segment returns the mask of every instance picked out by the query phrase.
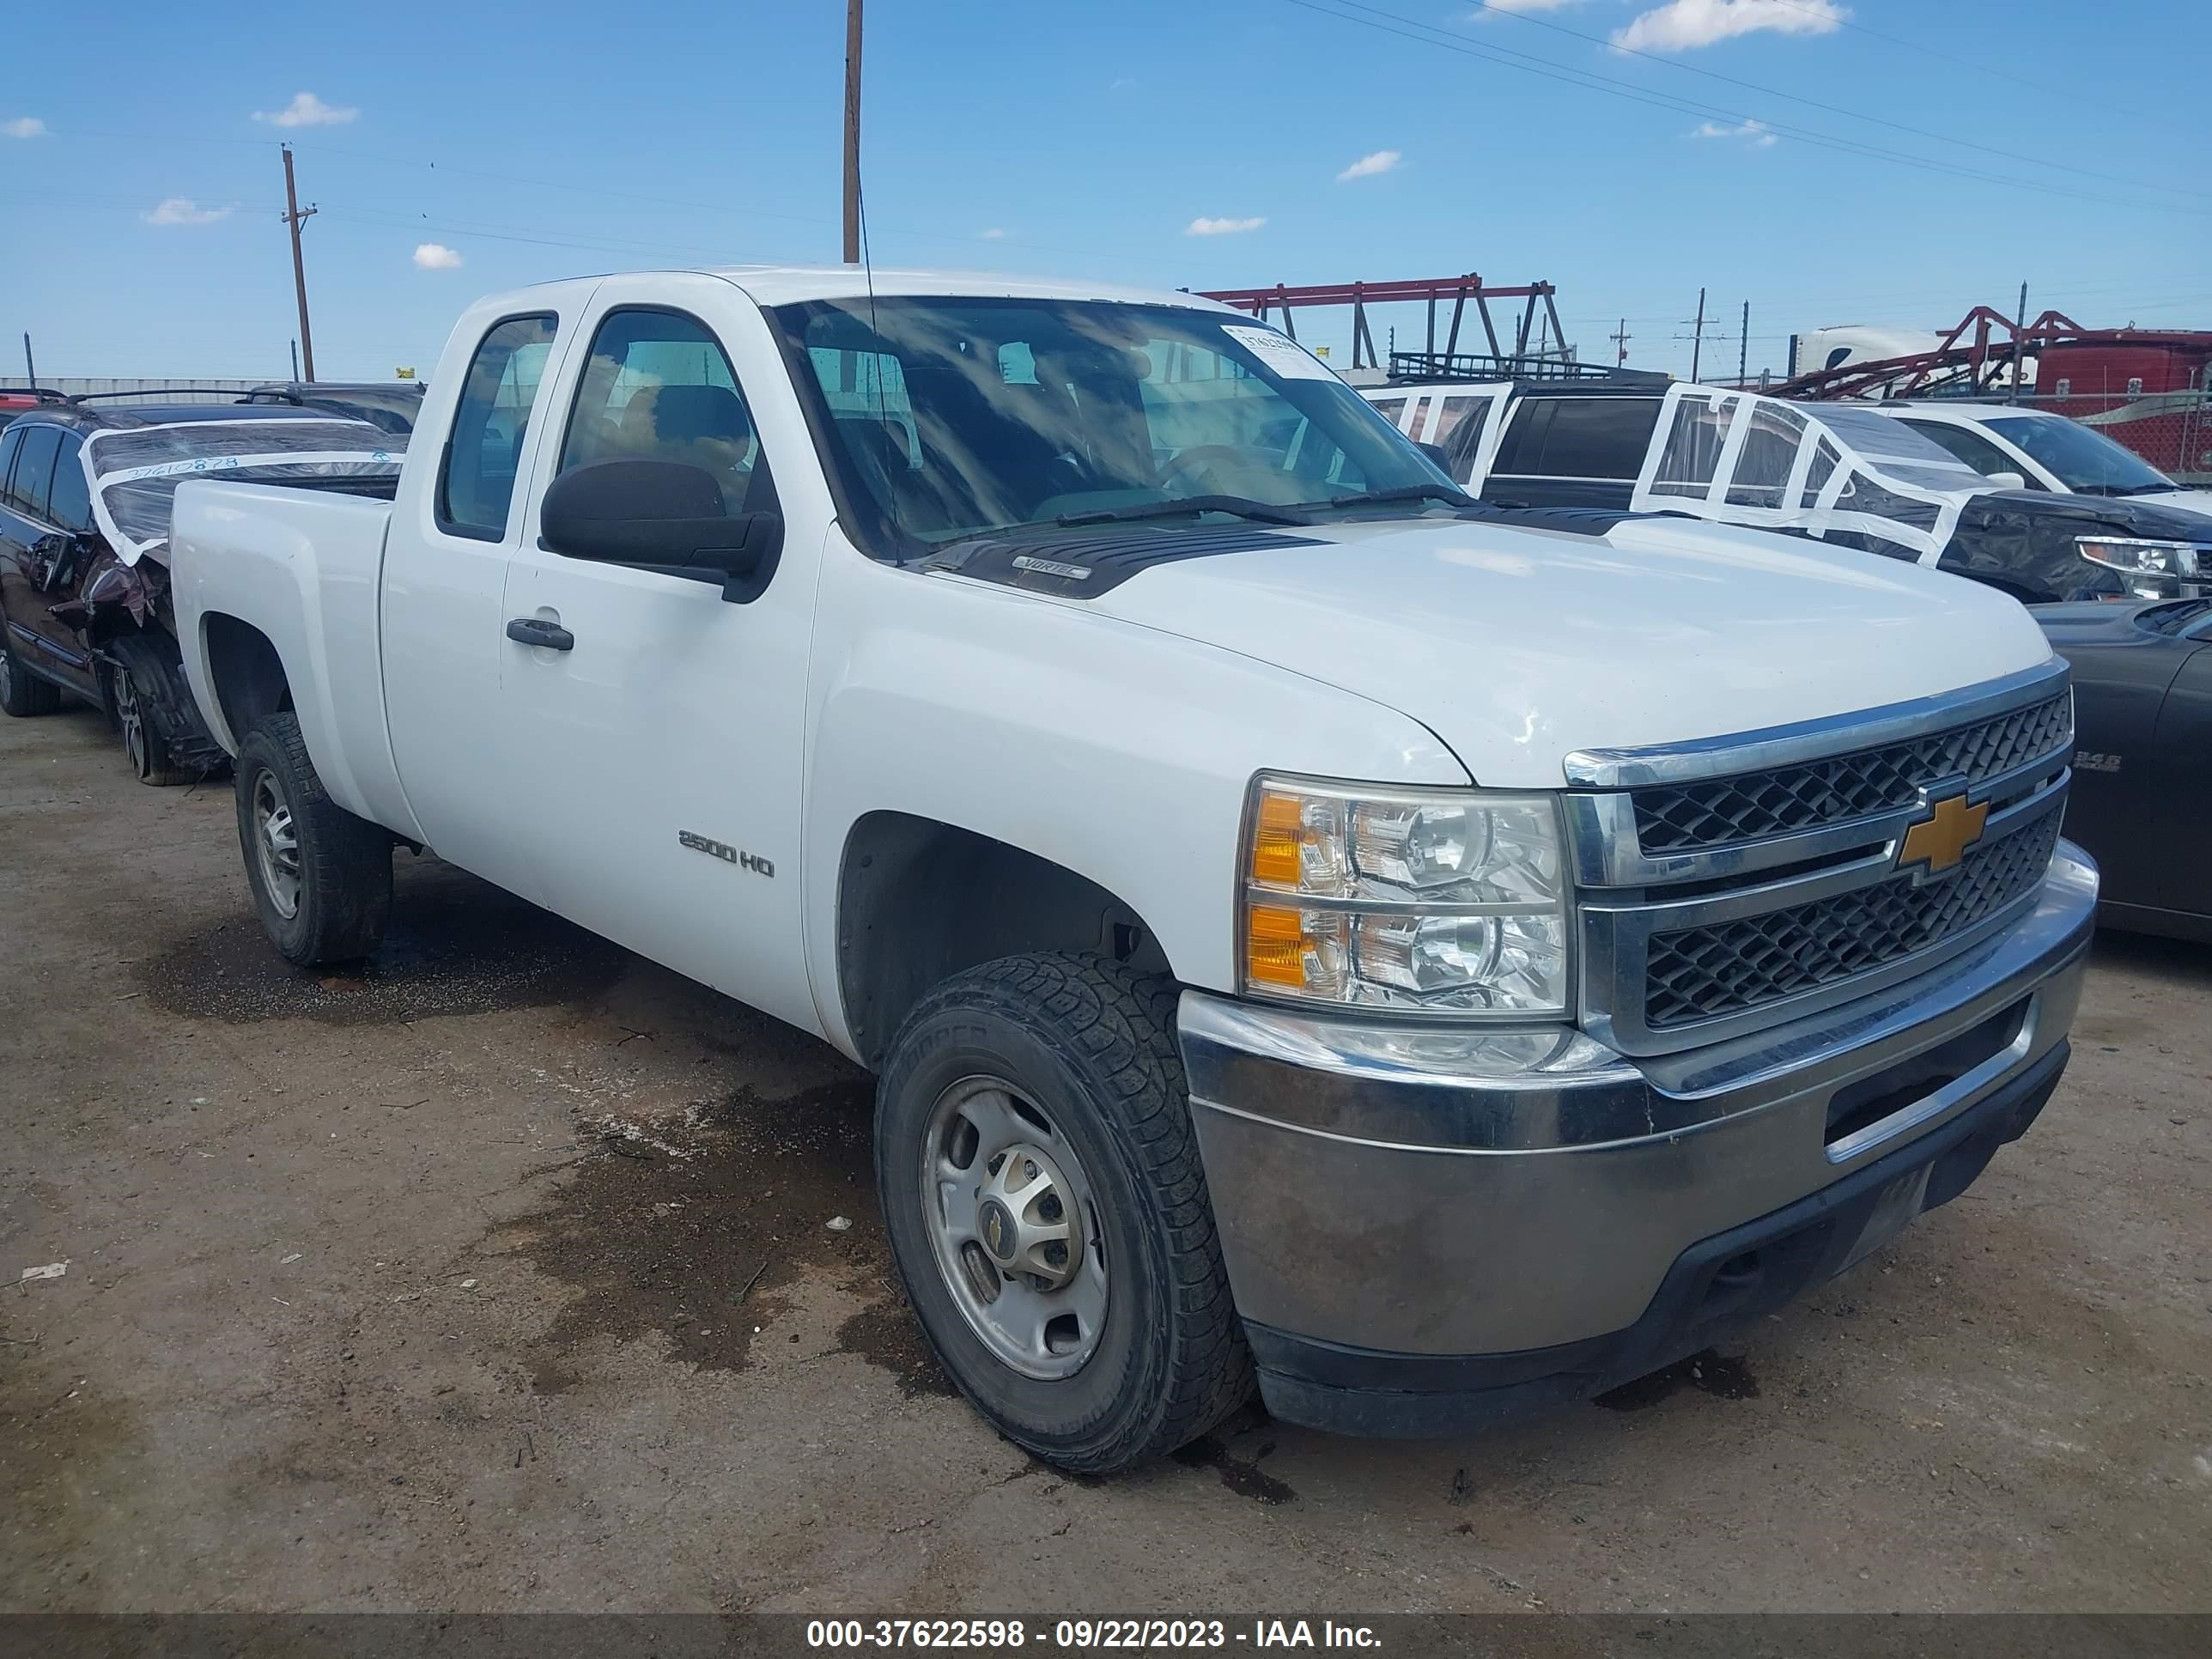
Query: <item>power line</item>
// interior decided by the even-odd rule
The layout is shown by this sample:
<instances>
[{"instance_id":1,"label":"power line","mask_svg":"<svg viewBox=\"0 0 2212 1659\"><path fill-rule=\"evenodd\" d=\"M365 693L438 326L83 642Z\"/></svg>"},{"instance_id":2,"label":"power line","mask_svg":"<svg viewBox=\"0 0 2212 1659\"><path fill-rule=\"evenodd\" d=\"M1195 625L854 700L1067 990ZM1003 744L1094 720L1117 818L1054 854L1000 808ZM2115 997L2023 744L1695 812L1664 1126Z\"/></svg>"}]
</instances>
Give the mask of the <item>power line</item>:
<instances>
[{"instance_id":1,"label":"power line","mask_svg":"<svg viewBox=\"0 0 2212 1659\"><path fill-rule=\"evenodd\" d=\"M1626 46L1528 13L1516 11L1478 0L1481 9L1663 66L1911 135L2006 159L2133 188L2149 189L2212 201L2212 193L2125 178L1999 148L1901 122L1737 77L1650 51ZM1338 0L1364 12L1379 10L1353 0Z\"/></svg>"},{"instance_id":2,"label":"power line","mask_svg":"<svg viewBox=\"0 0 2212 1659\"><path fill-rule=\"evenodd\" d=\"M1343 21L1493 63L1574 87L1705 118L1741 124L1758 119L1739 111L1721 109L1668 94L1639 89L1626 82L1506 48L1480 46L1447 31L1371 7L1357 8L1373 15L1359 17L1312 0L1285 0L1287 3ZM2108 197L2050 184L2040 184L1771 120L1757 120L1758 129L1822 148L1935 173L2110 206ZM2142 210L2200 216L2203 211L2171 204L2133 204ZM1337 0L1337 4L1357 5L1357 0Z\"/></svg>"}]
</instances>

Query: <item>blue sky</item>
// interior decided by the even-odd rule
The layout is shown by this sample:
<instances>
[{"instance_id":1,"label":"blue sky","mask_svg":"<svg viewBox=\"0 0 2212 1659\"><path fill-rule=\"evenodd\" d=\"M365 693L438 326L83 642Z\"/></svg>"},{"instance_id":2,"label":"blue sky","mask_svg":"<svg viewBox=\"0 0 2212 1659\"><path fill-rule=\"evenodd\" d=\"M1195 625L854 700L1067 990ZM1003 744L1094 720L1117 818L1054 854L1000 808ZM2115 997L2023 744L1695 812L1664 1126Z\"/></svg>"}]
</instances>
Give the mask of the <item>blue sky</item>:
<instances>
[{"instance_id":1,"label":"blue sky","mask_svg":"<svg viewBox=\"0 0 2212 1659\"><path fill-rule=\"evenodd\" d=\"M2200 104L2212 59L2212 8L2180 0L2111 0L2093 9L2055 0L1509 0L1492 9L1413 0L1124 0L1111 8L997 0L870 0L865 111L866 192L875 259L1202 288L1482 273L1494 282L1555 281L1569 337L1595 359L1626 316L1632 364L1687 371L1687 320L1705 285L1731 369L1738 307L1752 303L1750 366L1781 366L1788 333L1833 322L1941 326L1976 302L2060 307L2086 324L2212 325L2212 174ZM10 8L10 73L0 94L0 383L21 374L20 333L33 332L41 374L281 375L295 328L277 143L295 143L303 196L319 370L331 380L431 368L454 314L483 291L586 271L672 264L837 258L843 8L836 3L386 3L367 6L114 4ZM1311 316L1300 332L1346 350L1349 318ZM1422 326L1412 308L1395 314L1403 343Z\"/></svg>"}]
</instances>

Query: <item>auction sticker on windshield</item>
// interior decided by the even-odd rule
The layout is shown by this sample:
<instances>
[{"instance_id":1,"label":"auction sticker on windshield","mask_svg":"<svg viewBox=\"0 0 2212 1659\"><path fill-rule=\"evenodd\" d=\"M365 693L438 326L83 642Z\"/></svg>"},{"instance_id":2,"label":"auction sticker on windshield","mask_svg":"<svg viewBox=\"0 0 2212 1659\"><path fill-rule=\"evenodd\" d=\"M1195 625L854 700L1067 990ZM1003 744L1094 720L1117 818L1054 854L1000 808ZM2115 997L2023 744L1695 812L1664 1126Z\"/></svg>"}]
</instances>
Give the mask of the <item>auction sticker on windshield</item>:
<instances>
[{"instance_id":1,"label":"auction sticker on windshield","mask_svg":"<svg viewBox=\"0 0 2212 1659\"><path fill-rule=\"evenodd\" d=\"M1224 325L1222 331L1251 351L1261 362L1279 377L1328 380L1334 378L1334 372L1296 342L1269 328Z\"/></svg>"}]
</instances>

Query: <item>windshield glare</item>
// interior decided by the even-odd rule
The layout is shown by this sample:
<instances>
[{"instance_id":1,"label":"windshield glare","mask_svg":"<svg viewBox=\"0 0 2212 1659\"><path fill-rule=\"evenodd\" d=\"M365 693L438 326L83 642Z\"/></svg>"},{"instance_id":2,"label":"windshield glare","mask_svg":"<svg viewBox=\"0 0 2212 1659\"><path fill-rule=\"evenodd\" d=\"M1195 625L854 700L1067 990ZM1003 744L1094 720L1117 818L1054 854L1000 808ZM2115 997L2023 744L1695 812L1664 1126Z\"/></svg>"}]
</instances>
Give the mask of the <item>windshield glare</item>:
<instances>
[{"instance_id":1,"label":"windshield glare","mask_svg":"<svg viewBox=\"0 0 2212 1659\"><path fill-rule=\"evenodd\" d=\"M2171 481L2132 453L2101 434L2062 416L1990 416L1985 423L1990 430L2031 456L2072 490L2094 494L2130 494L2174 488Z\"/></svg>"},{"instance_id":2,"label":"windshield glare","mask_svg":"<svg viewBox=\"0 0 2212 1659\"><path fill-rule=\"evenodd\" d=\"M1230 313L1083 301L896 298L817 302L779 307L775 314L818 395L829 456L854 504L880 520L854 526L871 551L895 558L947 540L1092 514L1142 508L1202 497L1227 497L1276 506L1325 505L1349 496L1416 487L1450 489L1449 480L1339 378L1302 352L1270 345L1281 337Z\"/></svg>"}]
</instances>

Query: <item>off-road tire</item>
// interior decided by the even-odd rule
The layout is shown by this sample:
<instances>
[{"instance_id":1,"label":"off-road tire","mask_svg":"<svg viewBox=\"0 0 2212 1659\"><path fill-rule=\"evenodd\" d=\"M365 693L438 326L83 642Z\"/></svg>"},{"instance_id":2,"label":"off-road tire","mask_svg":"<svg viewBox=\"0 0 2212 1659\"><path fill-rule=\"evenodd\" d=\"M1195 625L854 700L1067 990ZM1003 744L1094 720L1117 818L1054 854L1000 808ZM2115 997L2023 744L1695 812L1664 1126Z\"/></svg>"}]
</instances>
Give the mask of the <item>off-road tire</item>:
<instances>
[{"instance_id":1,"label":"off-road tire","mask_svg":"<svg viewBox=\"0 0 2212 1659\"><path fill-rule=\"evenodd\" d=\"M923 997L895 1037L879 1079L874 1139L876 1173L895 1260L916 1317L951 1380L999 1431L1044 1461L1077 1473L1115 1472L1176 1449L1212 1427L1250 1396L1253 1364L1231 1299L1194 1134L1176 1031L1176 984L1103 958L1040 953L1000 959L945 981ZM985 1346L956 1304L933 1247L920 1176L932 1110L950 1087L981 1073L1019 1084L1079 1156L1102 1220L1109 1291L1103 1334L1089 1359L1072 1376L1048 1381L1023 1375Z\"/></svg>"},{"instance_id":2,"label":"off-road tire","mask_svg":"<svg viewBox=\"0 0 2212 1659\"><path fill-rule=\"evenodd\" d=\"M248 880L264 928L281 956L301 966L356 961L373 952L382 937L392 896L392 838L386 830L347 811L328 798L308 755L295 714L284 713L265 717L244 739L236 759L234 786L240 837ZM268 778L295 828L300 890L294 913L288 917L272 891L264 866L257 801L264 776Z\"/></svg>"},{"instance_id":3,"label":"off-road tire","mask_svg":"<svg viewBox=\"0 0 2212 1659\"><path fill-rule=\"evenodd\" d=\"M6 636L4 617L0 617L0 708L11 717L27 718L56 712L61 705L63 694L59 687L31 673L23 665Z\"/></svg>"}]
</instances>

